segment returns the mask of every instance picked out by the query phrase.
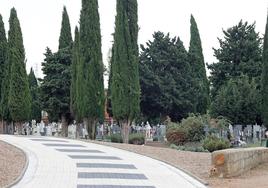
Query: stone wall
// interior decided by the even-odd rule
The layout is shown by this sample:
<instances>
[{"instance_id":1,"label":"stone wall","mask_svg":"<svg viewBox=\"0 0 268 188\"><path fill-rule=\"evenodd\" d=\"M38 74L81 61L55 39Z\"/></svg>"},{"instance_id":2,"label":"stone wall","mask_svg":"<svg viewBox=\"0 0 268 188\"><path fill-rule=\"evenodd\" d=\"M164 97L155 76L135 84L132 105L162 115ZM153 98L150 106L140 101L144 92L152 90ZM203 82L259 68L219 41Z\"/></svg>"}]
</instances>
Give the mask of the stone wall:
<instances>
[{"instance_id":1,"label":"stone wall","mask_svg":"<svg viewBox=\"0 0 268 188\"><path fill-rule=\"evenodd\" d=\"M240 175L249 170L263 163L268 162L268 149L263 147L259 147L255 148L249 148L233 149L229 149L216 151L212 153L212 167L210 171L210 175L212 176L225 177L231 177Z\"/></svg>"}]
</instances>

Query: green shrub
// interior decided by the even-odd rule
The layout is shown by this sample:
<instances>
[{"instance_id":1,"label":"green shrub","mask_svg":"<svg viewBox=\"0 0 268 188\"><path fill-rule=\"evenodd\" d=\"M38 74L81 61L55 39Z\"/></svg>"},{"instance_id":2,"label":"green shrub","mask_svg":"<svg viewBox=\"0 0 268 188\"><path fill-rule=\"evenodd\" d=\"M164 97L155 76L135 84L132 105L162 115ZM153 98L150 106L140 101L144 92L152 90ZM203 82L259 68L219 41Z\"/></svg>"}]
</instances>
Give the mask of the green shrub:
<instances>
[{"instance_id":1,"label":"green shrub","mask_svg":"<svg viewBox=\"0 0 268 188\"><path fill-rule=\"evenodd\" d=\"M130 144L141 145L145 143L145 138L144 134L138 133L133 133L135 134L130 134L129 137L129 142Z\"/></svg>"},{"instance_id":2,"label":"green shrub","mask_svg":"<svg viewBox=\"0 0 268 188\"><path fill-rule=\"evenodd\" d=\"M228 140L218 138L214 136L210 136L208 137L204 140L203 145L204 149L206 149L211 152L218 150L226 149L230 147L230 144Z\"/></svg>"},{"instance_id":3,"label":"green shrub","mask_svg":"<svg viewBox=\"0 0 268 188\"><path fill-rule=\"evenodd\" d=\"M204 124L203 120L201 116L194 116L194 115L182 120L181 125L181 126L185 128L187 132L187 140L191 142L195 142L204 139L205 135L204 128L205 122Z\"/></svg>"},{"instance_id":4,"label":"green shrub","mask_svg":"<svg viewBox=\"0 0 268 188\"><path fill-rule=\"evenodd\" d=\"M179 127L173 128L168 129L167 133L166 134L167 141L171 144L180 145L184 144L186 142L187 138L187 134L186 130L182 127L178 126Z\"/></svg>"},{"instance_id":5,"label":"green shrub","mask_svg":"<svg viewBox=\"0 0 268 188\"><path fill-rule=\"evenodd\" d=\"M153 141L159 141L158 137L156 136L154 136L153 139Z\"/></svg>"},{"instance_id":6,"label":"green shrub","mask_svg":"<svg viewBox=\"0 0 268 188\"><path fill-rule=\"evenodd\" d=\"M178 146L174 144L172 144L171 143L170 148L182 151L186 151L197 152L209 152L201 146L193 147L195 146Z\"/></svg>"},{"instance_id":7,"label":"green shrub","mask_svg":"<svg viewBox=\"0 0 268 188\"><path fill-rule=\"evenodd\" d=\"M121 134L113 134L110 136L111 142L118 143L123 143L123 140Z\"/></svg>"}]
</instances>

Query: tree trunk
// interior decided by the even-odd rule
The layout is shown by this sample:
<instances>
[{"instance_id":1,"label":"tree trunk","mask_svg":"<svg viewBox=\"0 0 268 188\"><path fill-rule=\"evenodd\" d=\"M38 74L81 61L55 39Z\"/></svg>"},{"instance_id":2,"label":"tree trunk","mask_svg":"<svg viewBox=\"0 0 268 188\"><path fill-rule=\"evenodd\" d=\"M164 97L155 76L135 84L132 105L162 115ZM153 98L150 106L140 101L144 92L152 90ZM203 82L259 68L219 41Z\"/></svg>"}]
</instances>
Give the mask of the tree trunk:
<instances>
[{"instance_id":1,"label":"tree trunk","mask_svg":"<svg viewBox=\"0 0 268 188\"><path fill-rule=\"evenodd\" d=\"M96 139L96 120L92 120L91 123L92 121L91 128L92 126L91 139L94 140Z\"/></svg>"},{"instance_id":2,"label":"tree trunk","mask_svg":"<svg viewBox=\"0 0 268 188\"><path fill-rule=\"evenodd\" d=\"M4 134L4 124L3 117L0 123L0 134Z\"/></svg>"},{"instance_id":3,"label":"tree trunk","mask_svg":"<svg viewBox=\"0 0 268 188\"><path fill-rule=\"evenodd\" d=\"M124 143L128 144L129 142L129 129L130 121L128 120L123 120L122 123L122 133L123 143Z\"/></svg>"},{"instance_id":4,"label":"tree trunk","mask_svg":"<svg viewBox=\"0 0 268 188\"><path fill-rule=\"evenodd\" d=\"M13 129L14 131L14 125L17 127L17 133L18 135L22 135L22 130L23 132L22 127L22 126L21 122L15 122L15 124L13 124L13 121L11 125L12 129L12 132L10 133L11 135L13 131L13 135L14 133Z\"/></svg>"},{"instance_id":5,"label":"tree trunk","mask_svg":"<svg viewBox=\"0 0 268 188\"><path fill-rule=\"evenodd\" d=\"M62 114L61 116L62 130L62 135L63 137L67 137L68 135L68 125L65 114Z\"/></svg>"},{"instance_id":6,"label":"tree trunk","mask_svg":"<svg viewBox=\"0 0 268 188\"><path fill-rule=\"evenodd\" d=\"M89 122L88 118L83 118L83 126L86 130L88 134L89 132L89 128L88 123L89 125L88 121ZM88 135L85 135L86 137L87 140Z\"/></svg>"}]
</instances>

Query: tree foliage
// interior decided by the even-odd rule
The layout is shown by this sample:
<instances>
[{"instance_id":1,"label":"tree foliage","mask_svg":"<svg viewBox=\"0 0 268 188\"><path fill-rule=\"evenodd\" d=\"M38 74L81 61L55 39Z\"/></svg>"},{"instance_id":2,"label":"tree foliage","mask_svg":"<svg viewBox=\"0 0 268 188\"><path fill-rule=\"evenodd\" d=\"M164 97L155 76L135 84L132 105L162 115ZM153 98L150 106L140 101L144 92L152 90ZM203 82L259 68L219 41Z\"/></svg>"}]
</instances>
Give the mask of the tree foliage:
<instances>
[{"instance_id":1,"label":"tree foliage","mask_svg":"<svg viewBox=\"0 0 268 188\"><path fill-rule=\"evenodd\" d=\"M267 20L265 33L264 40L262 65L263 69L262 70L262 90L261 88L262 94L262 115L265 126L268 127L268 17L267 15Z\"/></svg>"},{"instance_id":2,"label":"tree foliage","mask_svg":"<svg viewBox=\"0 0 268 188\"><path fill-rule=\"evenodd\" d=\"M28 78L30 90L32 102L32 107L31 112L30 119L33 119L39 122L40 120L41 122L41 111L40 94L40 88L39 86L33 70L32 71L32 67L28 76Z\"/></svg>"},{"instance_id":3,"label":"tree foliage","mask_svg":"<svg viewBox=\"0 0 268 188\"><path fill-rule=\"evenodd\" d=\"M72 43L72 41L71 28L69 18L66 7L64 5L62 16L61 30L60 34L59 43L59 49L64 49L62 48L70 47Z\"/></svg>"},{"instance_id":4,"label":"tree foliage","mask_svg":"<svg viewBox=\"0 0 268 188\"><path fill-rule=\"evenodd\" d=\"M214 56L217 58L218 62L207 66L211 72L210 80L212 84L212 97L215 97L217 95L217 91L232 78L238 77L242 75L248 75L249 79L256 78L256 81L260 80L261 70L262 72L261 55L261 39L258 34L255 30L255 23L249 24L241 20L238 24L226 30L223 30L224 38L222 39L218 39L220 46L218 49L214 49Z\"/></svg>"},{"instance_id":5,"label":"tree foliage","mask_svg":"<svg viewBox=\"0 0 268 188\"><path fill-rule=\"evenodd\" d=\"M114 53L112 61L112 100L112 104L113 114L116 119L121 120L128 120L132 121L139 113L140 107L140 90L138 68L138 56L137 37L138 33L137 16L137 1L135 0L130 1L130 0L123 1L117 0L117 7L116 24L114 38Z\"/></svg>"},{"instance_id":6,"label":"tree foliage","mask_svg":"<svg viewBox=\"0 0 268 188\"><path fill-rule=\"evenodd\" d=\"M71 73L71 80L70 97L71 98L70 105L71 111L73 116L78 116L76 115L77 111L77 89L76 84L77 86L77 80L78 66L80 59L80 53L79 55L80 49L80 42L79 31L77 27L75 29L75 38L72 51L72 56Z\"/></svg>"},{"instance_id":7,"label":"tree foliage","mask_svg":"<svg viewBox=\"0 0 268 188\"><path fill-rule=\"evenodd\" d=\"M138 46L137 42L138 36L138 28L137 19L138 21L137 11L138 7L137 0L124 0L126 1L117 0L117 4L116 8L117 12L115 24L114 43L113 47L112 66L112 78L111 97L113 116L116 119L122 124L123 129L122 134L124 143L128 143L129 126L134 119L139 115L140 111L140 86L139 82L138 59Z\"/></svg>"},{"instance_id":8,"label":"tree foliage","mask_svg":"<svg viewBox=\"0 0 268 188\"><path fill-rule=\"evenodd\" d=\"M7 41L6 34L4 26L4 24L1 14L0 17L0 118L7 120L7 108L8 110L7 102L8 92L9 82L8 84L9 78L9 65L7 59Z\"/></svg>"},{"instance_id":9,"label":"tree foliage","mask_svg":"<svg viewBox=\"0 0 268 188\"><path fill-rule=\"evenodd\" d=\"M44 62L42 64L42 70L44 74L44 78L41 81L41 95L42 109L48 112L50 119L57 121L61 115L65 114L69 114L70 110L69 111L70 101L70 86L71 76L70 72L71 58L71 53L69 48L62 49L55 53L52 53L48 47L46 50Z\"/></svg>"},{"instance_id":10,"label":"tree foliage","mask_svg":"<svg viewBox=\"0 0 268 188\"><path fill-rule=\"evenodd\" d=\"M250 80L248 76L242 76L239 78L233 78L228 81L226 86L222 86L211 105L211 112L214 117L223 116L228 118L232 123L245 125L252 124L260 122L260 93L254 80Z\"/></svg>"},{"instance_id":11,"label":"tree foliage","mask_svg":"<svg viewBox=\"0 0 268 188\"><path fill-rule=\"evenodd\" d=\"M25 52L24 50L22 34L19 21L17 17L16 10L12 7L9 21L10 27L8 35L8 44L9 50L8 55L8 59L11 66L10 75L10 87L8 100L8 104L11 115L13 121L18 122L29 120L31 111L31 98L30 93L25 64Z\"/></svg>"},{"instance_id":12,"label":"tree foliage","mask_svg":"<svg viewBox=\"0 0 268 188\"><path fill-rule=\"evenodd\" d=\"M190 31L191 35L189 51L189 62L190 62L193 84L193 88L195 92L195 94L192 99L193 107L193 111L194 113L198 113L205 114L207 111L209 104L209 83L206 75L206 71L203 53L202 50L202 46L198 28L195 20L193 16L191 14L191 18L190 20L191 24Z\"/></svg>"},{"instance_id":13,"label":"tree foliage","mask_svg":"<svg viewBox=\"0 0 268 188\"><path fill-rule=\"evenodd\" d=\"M93 120L102 119L104 115L104 98L103 67L101 47L101 42L100 23L98 9L98 0L82 0L82 8L80 20L80 41L81 49L80 47L81 63L81 68L79 74L83 75L83 79L78 81L78 86L83 88L78 95L82 96L82 100L78 103L83 103L81 112L83 117L90 118Z\"/></svg>"},{"instance_id":14,"label":"tree foliage","mask_svg":"<svg viewBox=\"0 0 268 188\"><path fill-rule=\"evenodd\" d=\"M149 119L160 117L170 116L173 121L178 121L187 116L193 110L192 97L192 87L191 72L186 50L179 38L170 38L169 34L165 36L163 32L157 32L153 34L154 41L148 41L146 47L141 44L141 51L139 68L141 89L141 112Z\"/></svg>"}]
</instances>

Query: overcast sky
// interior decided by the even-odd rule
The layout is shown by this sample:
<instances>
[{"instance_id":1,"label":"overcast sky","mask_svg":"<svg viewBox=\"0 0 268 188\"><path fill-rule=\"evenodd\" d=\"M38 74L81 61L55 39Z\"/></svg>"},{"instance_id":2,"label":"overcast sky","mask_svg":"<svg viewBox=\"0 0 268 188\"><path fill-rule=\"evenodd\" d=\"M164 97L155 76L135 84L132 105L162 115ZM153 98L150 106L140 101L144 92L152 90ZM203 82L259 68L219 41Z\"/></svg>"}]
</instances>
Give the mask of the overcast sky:
<instances>
[{"instance_id":1,"label":"overcast sky","mask_svg":"<svg viewBox=\"0 0 268 188\"><path fill-rule=\"evenodd\" d=\"M187 50L189 46L190 34L190 15L193 14L197 23L201 37L205 61L211 64L214 60L212 47L218 47L217 37L222 37L222 29L226 29L236 24L242 19L251 23L256 22L256 30L263 35L265 30L268 2L267 0L173 0L138 0L139 10L139 44L143 44L152 38L153 32L158 31L168 32L173 36L179 36L184 43ZM41 69L41 63L44 58L43 54L47 46L51 48L54 53L57 49L61 23L62 10L64 5L66 5L70 20L73 34L76 25L78 25L81 7L81 0L0 0L0 12L4 19L6 30L8 30L8 21L11 7L16 8L21 25L26 53L27 63L27 72L32 66L38 76L42 76ZM114 24L116 0L99 0L99 8L101 25L102 39L102 49L104 62L107 66L107 60L108 52L112 44L112 34L114 31Z\"/></svg>"}]
</instances>

